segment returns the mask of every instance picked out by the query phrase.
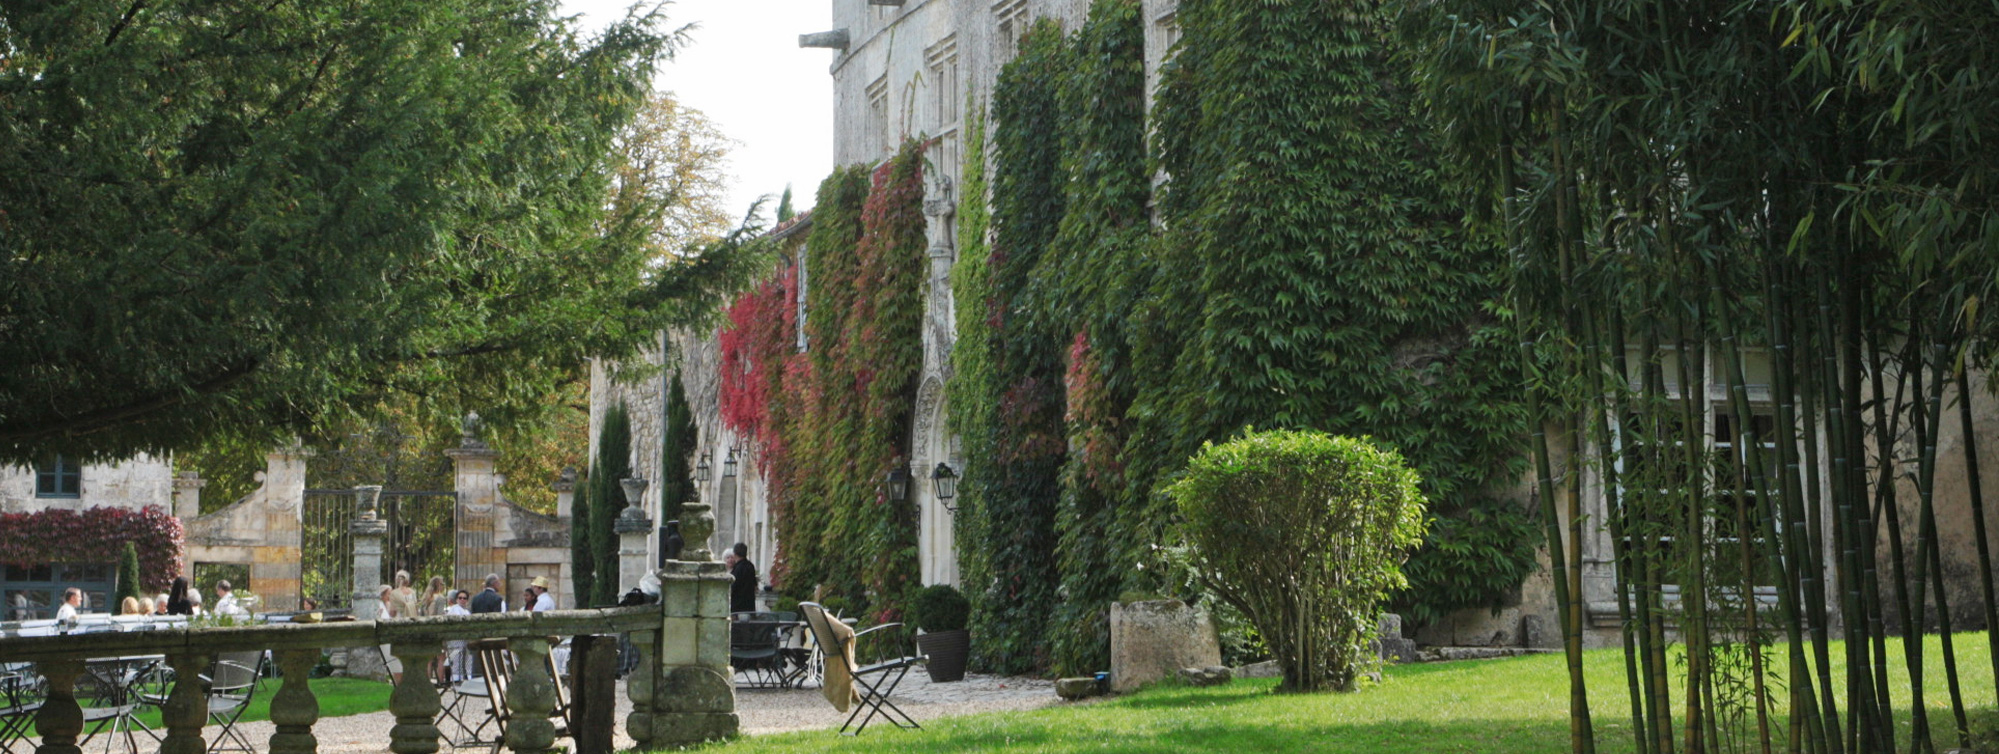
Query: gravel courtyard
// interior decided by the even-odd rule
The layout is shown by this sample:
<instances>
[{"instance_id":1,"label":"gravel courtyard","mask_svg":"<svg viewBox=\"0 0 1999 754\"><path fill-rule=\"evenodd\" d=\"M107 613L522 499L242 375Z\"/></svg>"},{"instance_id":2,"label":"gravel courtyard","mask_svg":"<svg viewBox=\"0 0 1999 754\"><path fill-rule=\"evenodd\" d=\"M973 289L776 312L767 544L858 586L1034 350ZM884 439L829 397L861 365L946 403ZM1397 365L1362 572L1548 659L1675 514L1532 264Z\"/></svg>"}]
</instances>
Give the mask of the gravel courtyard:
<instances>
[{"instance_id":1,"label":"gravel courtyard","mask_svg":"<svg viewBox=\"0 0 1999 754\"><path fill-rule=\"evenodd\" d=\"M921 723L942 717L997 711L1030 709L1063 703L1055 696L1052 680L970 674L961 682L933 684L920 668L908 675L891 699ZM817 688L789 690L744 689L737 692L737 704L745 733L752 735L801 730L836 729L847 716L834 710ZM321 752L387 752L393 717L388 711L323 719L313 727ZM620 682L616 744L621 750L635 745L622 727L630 706ZM261 748L275 730L272 723L261 721L240 725L250 740ZM158 749L141 736L142 751ZM210 726L204 735L212 737L217 729ZM92 740L92 746L103 746L103 740Z\"/></svg>"}]
</instances>

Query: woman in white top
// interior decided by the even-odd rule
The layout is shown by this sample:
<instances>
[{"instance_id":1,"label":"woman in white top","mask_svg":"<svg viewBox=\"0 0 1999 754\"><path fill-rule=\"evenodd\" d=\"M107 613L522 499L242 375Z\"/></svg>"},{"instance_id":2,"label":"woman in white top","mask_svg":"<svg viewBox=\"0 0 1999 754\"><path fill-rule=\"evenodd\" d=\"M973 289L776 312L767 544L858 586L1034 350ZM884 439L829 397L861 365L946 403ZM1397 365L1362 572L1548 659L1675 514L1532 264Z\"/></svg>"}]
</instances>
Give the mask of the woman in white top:
<instances>
[{"instance_id":1,"label":"woman in white top","mask_svg":"<svg viewBox=\"0 0 1999 754\"><path fill-rule=\"evenodd\" d=\"M462 681L470 676L468 663L467 640L452 640L446 642L446 659L453 681ZM449 616L471 616L469 609L470 595L466 590L456 590L450 597L450 601L443 614ZM440 673L432 677L443 677Z\"/></svg>"}]
</instances>

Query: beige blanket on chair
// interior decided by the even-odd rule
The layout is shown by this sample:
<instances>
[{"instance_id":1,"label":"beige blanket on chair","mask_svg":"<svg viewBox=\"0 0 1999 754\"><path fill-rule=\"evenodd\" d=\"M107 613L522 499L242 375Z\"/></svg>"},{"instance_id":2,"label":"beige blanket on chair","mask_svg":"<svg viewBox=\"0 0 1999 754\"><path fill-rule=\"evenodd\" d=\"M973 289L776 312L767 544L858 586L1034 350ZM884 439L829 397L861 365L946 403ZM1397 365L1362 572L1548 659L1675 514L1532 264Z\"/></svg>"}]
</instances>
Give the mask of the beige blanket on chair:
<instances>
[{"instance_id":1,"label":"beige blanket on chair","mask_svg":"<svg viewBox=\"0 0 1999 754\"><path fill-rule=\"evenodd\" d=\"M825 659L822 683L822 693L838 711L845 712L859 699L848 669L855 666L853 643L854 629L829 614L825 614L824 618L838 644L837 650L844 656L844 663L830 656ZM837 648L831 647L822 647L822 651L831 652Z\"/></svg>"}]
</instances>

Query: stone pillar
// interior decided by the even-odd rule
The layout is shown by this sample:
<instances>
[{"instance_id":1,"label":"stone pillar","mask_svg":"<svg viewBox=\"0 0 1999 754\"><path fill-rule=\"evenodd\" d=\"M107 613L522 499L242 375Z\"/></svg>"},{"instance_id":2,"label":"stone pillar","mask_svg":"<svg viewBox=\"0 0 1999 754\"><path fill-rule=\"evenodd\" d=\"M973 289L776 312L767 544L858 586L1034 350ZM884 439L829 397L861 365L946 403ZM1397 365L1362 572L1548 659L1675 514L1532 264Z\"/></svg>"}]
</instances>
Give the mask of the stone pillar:
<instances>
[{"instance_id":1,"label":"stone pillar","mask_svg":"<svg viewBox=\"0 0 1999 754\"><path fill-rule=\"evenodd\" d=\"M631 638L638 654L638 663L627 677L627 694L632 703L632 711L626 720L626 729L635 742L635 750L648 751L654 748L651 744L653 733L653 714L656 684L659 631L633 631Z\"/></svg>"},{"instance_id":2,"label":"stone pillar","mask_svg":"<svg viewBox=\"0 0 1999 754\"><path fill-rule=\"evenodd\" d=\"M352 560L353 593L350 598L354 617L358 620L376 620L383 614L384 606L380 603L381 571L384 539L387 533L387 523L379 518L377 507L381 490L379 484L355 487L357 515L350 525L353 551ZM353 677L386 678L386 671L379 653L368 648L356 648L348 652L347 674Z\"/></svg>"},{"instance_id":3,"label":"stone pillar","mask_svg":"<svg viewBox=\"0 0 1999 754\"><path fill-rule=\"evenodd\" d=\"M390 707L396 718L396 723L392 728L390 749L395 754L435 754L440 748L440 733L434 722L441 709L438 692L430 677L430 662L439 654L441 647L437 642L397 642L391 646L392 654L401 661L404 669L402 676L392 692Z\"/></svg>"},{"instance_id":4,"label":"stone pillar","mask_svg":"<svg viewBox=\"0 0 1999 754\"><path fill-rule=\"evenodd\" d=\"M550 487L556 494L556 517L565 524L571 523L573 519L574 496L577 478L577 471L572 467L565 467Z\"/></svg>"},{"instance_id":5,"label":"stone pillar","mask_svg":"<svg viewBox=\"0 0 1999 754\"><path fill-rule=\"evenodd\" d=\"M313 453L301 446L292 445L267 452L263 484L265 506L263 528L265 535L263 544L255 549L250 569L249 589L260 598L257 610L280 611L297 609L302 577L302 512L308 461Z\"/></svg>"},{"instance_id":6,"label":"stone pillar","mask_svg":"<svg viewBox=\"0 0 1999 754\"><path fill-rule=\"evenodd\" d=\"M269 716L277 729L270 738L270 751L274 754L315 754L318 743L311 729L319 717L319 705L309 685L309 675L321 655L318 649L285 649L276 652L276 659L283 678L282 685L272 698Z\"/></svg>"},{"instance_id":7,"label":"stone pillar","mask_svg":"<svg viewBox=\"0 0 1999 754\"><path fill-rule=\"evenodd\" d=\"M207 747L202 735L202 729L208 721L208 705L204 683L176 683L162 708L162 718L167 734L161 744L160 754L205 754ZM196 679L209 671L212 657L206 654L194 653L176 653L167 655L167 662L179 679Z\"/></svg>"},{"instance_id":8,"label":"stone pillar","mask_svg":"<svg viewBox=\"0 0 1999 754\"><path fill-rule=\"evenodd\" d=\"M200 516L200 491L208 481L201 478L198 471L185 471L177 473L173 480L174 496L174 515L182 520L183 525Z\"/></svg>"},{"instance_id":9,"label":"stone pillar","mask_svg":"<svg viewBox=\"0 0 1999 754\"><path fill-rule=\"evenodd\" d=\"M549 642L543 638L514 638L509 641L509 647L517 657L518 666L508 691L507 705L513 714L506 732L506 746L516 754L542 754L549 751L555 739L554 725L549 719L555 710L556 696L548 664Z\"/></svg>"},{"instance_id":10,"label":"stone pillar","mask_svg":"<svg viewBox=\"0 0 1999 754\"><path fill-rule=\"evenodd\" d=\"M37 663L37 670L48 682L45 702L34 718L36 728L42 737L42 742L35 750L36 754L80 754L81 750L77 744L84 725L83 714L74 694L74 682L83 673L84 663L80 658Z\"/></svg>"},{"instance_id":11,"label":"stone pillar","mask_svg":"<svg viewBox=\"0 0 1999 754\"><path fill-rule=\"evenodd\" d=\"M640 478L630 478L620 481L628 503L614 523L614 530L619 538L619 589L621 593L637 586L647 573L650 560L648 545L653 523L643 510L643 498L648 481Z\"/></svg>"},{"instance_id":12,"label":"stone pillar","mask_svg":"<svg viewBox=\"0 0 1999 754\"><path fill-rule=\"evenodd\" d=\"M650 747L673 747L736 736L741 724L734 710L734 688L729 661L729 591L733 582L722 563L671 561L660 572L663 615L657 681L651 693L652 705ZM702 539L689 538L690 546L698 542L705 548L707 531L696 531Z\"/></svg>"},{"instance_id":13,"label":"stone pillar","mask_svg":"<svg viewBox=\"0 0 1999 754\"><path fill-rule=\"evenodd\" d=\"M489 573L505 574L506 555L496 540L495 511L499 498L499 486L495 466L499 454L480 439L482 424L476 413L469 413L462 424L460 447L443 451L454 463L454 489L457 493L457 544L454 587L476 594L483 589L485 576Z\"/></svg>"}]
</instances>

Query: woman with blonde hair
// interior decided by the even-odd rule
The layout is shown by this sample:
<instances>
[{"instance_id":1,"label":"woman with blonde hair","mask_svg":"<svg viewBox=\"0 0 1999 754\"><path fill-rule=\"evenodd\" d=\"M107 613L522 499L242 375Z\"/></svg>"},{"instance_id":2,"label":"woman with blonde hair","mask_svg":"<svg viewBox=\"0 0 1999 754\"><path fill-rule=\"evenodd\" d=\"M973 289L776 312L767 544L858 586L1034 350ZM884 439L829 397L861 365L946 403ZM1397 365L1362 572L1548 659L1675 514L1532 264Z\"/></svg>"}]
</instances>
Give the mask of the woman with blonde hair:
<instances>
[{"instance_id":1,"label":"woman with blonde hair","mask_svg":"<svg viewBox=\"0 0 1999 754\"><path fill-rule=\"evenodd\" d=\"M412 618L418 616L419 608L418 597L415 591L411 586L411 576L407 570L398 570L394 575L394 589L389 599L394 599L396 606L393 617L402 618Z\"/></svg>"},{"instance_id":2,"label":"woman with blonde hair","mask_svg":"<svg viewBox=\"0 0 1999 754\"><path fill-rule=\"evenodd\" d=\"M419 607L421 615L428 616L443 615L451 603L451 593L446 588L445 579L441 576L432 576L429 581L428 586Z\"/></svg>"},{"instance_id":3,"label":"woman with blonde hair","mask_svg":"<svg viewBox=\"0 0 1999 754\"><path fill-rule=\"evenodd\" d=\"M137 598L130 596L125 596L121 602L119 615L123 616L140 615L140 604Z\"/></svg>"},{"instance_id":4,"label":"woman with blonde hair","mask_svg":"<svg viewBox=\"0 0 1999 754\"><path fill-rule=\"evenodd\" d=\"M138 614L147 616L156 615L157 605L153 597L140 597L138 601L139 610Z\"/></svg>"}]
</instances>

